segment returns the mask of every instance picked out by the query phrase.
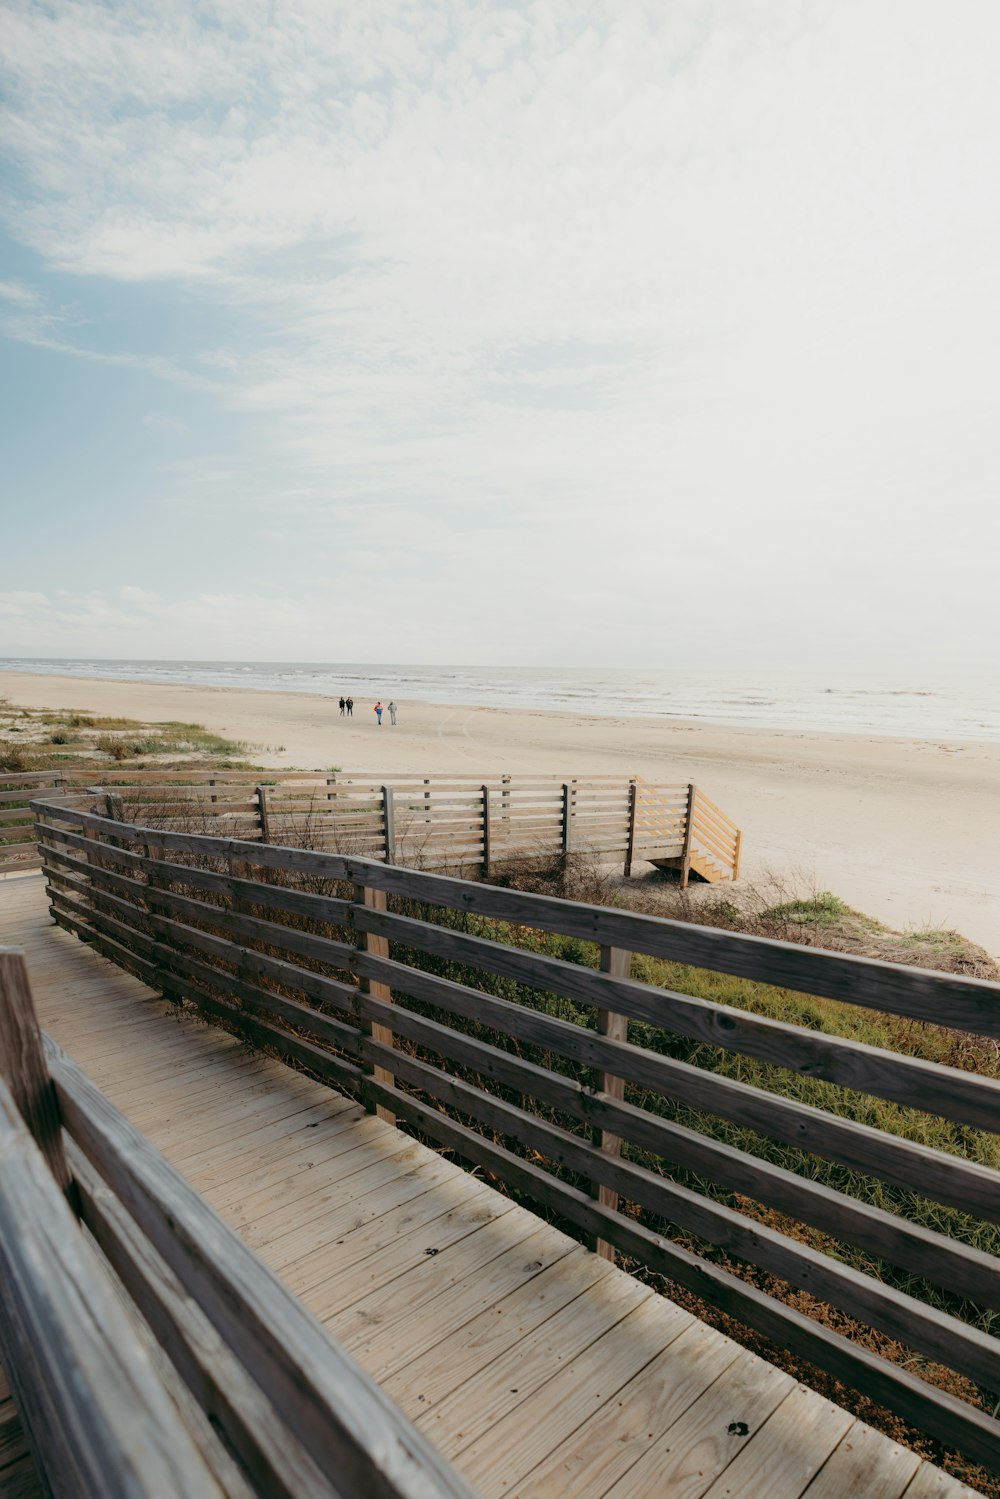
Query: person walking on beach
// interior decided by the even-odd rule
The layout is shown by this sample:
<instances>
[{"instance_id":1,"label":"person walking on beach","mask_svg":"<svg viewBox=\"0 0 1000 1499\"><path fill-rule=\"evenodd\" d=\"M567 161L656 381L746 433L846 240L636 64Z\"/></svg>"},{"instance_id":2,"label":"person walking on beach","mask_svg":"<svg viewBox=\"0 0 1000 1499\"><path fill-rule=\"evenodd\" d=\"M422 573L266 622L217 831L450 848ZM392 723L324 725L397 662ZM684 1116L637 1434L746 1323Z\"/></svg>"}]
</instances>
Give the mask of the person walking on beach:
<instances>
[{"instance_id":1,"label":"person walking on beach","mask_svg":"<svg viewBox=\"0 0 1000 1499\"><path fill-rule=\"evenodd\" d=\"M373 707L377 717L378 726L381 726L383 708L380 701Z\"/></svg>"},{"instance_id":2,"label":"person walking on beach","mask_svg":"<svg viewBox=\"0 0 1000 1499\"><path fill-rule=\"evenodd\" d=\"M347 716L353 716L353 707L354 705L353 698L349 696L346 700L346 704Z\"/></svg>"},{"instance_id":3,"label":"person walking on beach","mask_svg":"<svg viewBox=\"0 0 1000 1499\"><path fill-rule=\"evenodd\" d=\"M342 694L339 700L339 704L340 716L345 716L345 709L346 705L344 696Z\"/></svg>"},{"instance_id":4,"label":"person walking on beach","mask_svg":"<svg viewBox=\"0 0 1000 1499\"><path fill-rule=\"evenodd\" d=\"M393 700L388 705L388 709L391 725L395 727L396 723L397 709Z\"/></svg>"}]
</instances>

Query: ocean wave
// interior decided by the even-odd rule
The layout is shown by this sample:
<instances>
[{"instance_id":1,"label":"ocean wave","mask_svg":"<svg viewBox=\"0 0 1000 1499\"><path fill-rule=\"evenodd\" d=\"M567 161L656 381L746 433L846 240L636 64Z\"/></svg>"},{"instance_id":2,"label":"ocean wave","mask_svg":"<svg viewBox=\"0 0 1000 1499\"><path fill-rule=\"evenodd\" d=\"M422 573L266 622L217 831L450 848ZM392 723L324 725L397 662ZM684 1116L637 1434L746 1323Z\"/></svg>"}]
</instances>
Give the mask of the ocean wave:
<instances>
[{"instance_id":1,"label":"ocean wave","mask_svg":"<svg viewBox=\"0 0 1000 1499\"><path fill-rule=\"evenodd\" d=\"M923 681L910 686L877 679L818 685L811 675L774 672L773 681L756 667L752 673L597 669L537 667L417 667L405 664L274 662L15 657L0 661L0 669L25 672L297 693L335 698L341 694L438 702L450 706L514 708L613 717L648 717L749 726L889 735L901 737L1000 740L1000 700L994 683L983 678L939 687Z\"/></svg>"}]
</instances>

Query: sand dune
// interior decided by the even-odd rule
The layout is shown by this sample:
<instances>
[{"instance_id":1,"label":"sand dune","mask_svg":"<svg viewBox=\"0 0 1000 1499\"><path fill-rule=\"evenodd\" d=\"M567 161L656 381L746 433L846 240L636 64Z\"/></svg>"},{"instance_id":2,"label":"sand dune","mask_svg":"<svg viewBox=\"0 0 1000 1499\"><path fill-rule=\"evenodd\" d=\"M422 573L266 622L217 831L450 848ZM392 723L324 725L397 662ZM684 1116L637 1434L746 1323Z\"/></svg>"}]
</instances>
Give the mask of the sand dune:
<instances>
[{"instance_id":1,"label":"sand dune","mask_svg":"<svg viewBox=\"0 0 1000 1499\"><path fill-rule=\"evenodd\" d=\"M27 706L73 706L149 720L181 718L263 747L255 757L271 765L379 770L447 770L470 776L483 772L639 773L654 781L694 780L744 828L745 874L751 879L768 870L831 889L852 904L897 927L953 927L1000 955L1000 744L925 741L726 727L643 718L603 717L400 702L398 726L377 725L371 702L357 700L353 721L340 718L336 700L302 695L0 673L0 694Z\"/></svg>"}]
</instances>

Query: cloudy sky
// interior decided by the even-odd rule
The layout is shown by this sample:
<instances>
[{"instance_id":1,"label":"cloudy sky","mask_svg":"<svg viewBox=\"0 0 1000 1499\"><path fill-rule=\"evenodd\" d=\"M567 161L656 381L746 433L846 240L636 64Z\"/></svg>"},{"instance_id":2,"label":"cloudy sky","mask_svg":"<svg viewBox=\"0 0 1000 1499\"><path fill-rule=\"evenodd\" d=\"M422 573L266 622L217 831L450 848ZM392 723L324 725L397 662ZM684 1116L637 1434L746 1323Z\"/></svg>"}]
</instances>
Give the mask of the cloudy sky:
<instances>
[{"instance_id":1,"label":"cloudy sky","mask_svg":"<svg viewBox=\"0 0 1000 1499\"><path fill-rule=\"evenodd\" d=\"M0 280L2 485L0 654L600 664L989 665L997 657L1000 474L1000 4L989 0L433 0L1 0Z\"/></svg>"}]
</instances>

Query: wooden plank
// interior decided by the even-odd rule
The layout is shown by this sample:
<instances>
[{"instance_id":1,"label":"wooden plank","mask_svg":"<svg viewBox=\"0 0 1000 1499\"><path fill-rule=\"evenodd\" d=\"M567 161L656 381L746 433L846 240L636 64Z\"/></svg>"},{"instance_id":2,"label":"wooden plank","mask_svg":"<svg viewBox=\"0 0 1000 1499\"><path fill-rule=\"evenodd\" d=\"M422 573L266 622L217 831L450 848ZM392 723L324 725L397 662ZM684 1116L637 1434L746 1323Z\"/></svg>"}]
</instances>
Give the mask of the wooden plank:
<instances>
[{"instance_id":1,"label":"wooden plank","mask_svg":"<svg viewBox=\"0 0 1000 1499\"><path fill-rule=\"evenodd\" d=\"M306 1259L285 1275L286 1284L306 1299L314 1315L324 1321L336 1317L337 1339L348 1342L353 1332L367 1327L373 1315L386 1319L399 1283L407 1287L403 1300L410 1306L417 1293L412 1272L428 1263L427 1248L435 1248L437 1258L452 1245L465 1240L513 1210L513 1204L481 1183L471 1186L467 1176L438 1181L431 1190L407 1204L407 1210L387 1226L376 1220L351 1236L348 1259ZM444 1280L434 1274L442 1267L432 1266L429 1273L434 1284Z\"/></svg>"},{"instance_id":2,"label":"wooden plank","mask_svg":"<svg viewBox=\"0 0 1000 1499\"><path fill-rule=\"evenodd\" d=\"M63 779L63 773L55 770L38 770L23 772L13 772L5 770L0 772L0 786L8 786L27 785L35 787L40 787L59 784Z\"/></svg>"},{"instance_id":3,"label":"wooden plank","mask_svg":"<svg viewBox=\"0 0 1000 1499\"><path fill-rule=\"evenodd\" d=\"M981 1499L980 1495L947 1474L926 1462L921 1465L905 1492L904 1499Z\"/></svg>"},{"instance_id":4,"label":"wooden plank","mask_svg":"<svg viewBox=\"0 0 1000 1499\"><path fill-rule=\"evenodd\" d=\"M472 1499L468 1485L404 1422L395 1409L313 1321L293 1296L274 1280L243 1243L104 1098L54 1044L47 1041L47 1053L66 1121L73 1137L243 1365L253 1369L256 1382L321 1471L336 1473L344 1499L374 1495Z\"/></svg>"},{"instance_id":5,"label":"wooden plank","mask_svg":"<svg viewBox=\"0 0 1000 1499\"><path fill-rule=\"evenodd\" d=\"M459 1214L444 1216L433 1225L430 1241L423 1249L407 1272L353 1303L335 1318L339 1337L379 1383L409 1359L439 1329L443 1334L460 1326L470 1299L475 1306L494 1293L499 1296L523 1282L527 1263L529 1276L538 1259L541 1227L535 1216L517 1208L494 1215L457 1237L454 1226ZM437 1250L435 1257L428 1257L427 1248Z\"/></svg>"},{"instance_id":6,"label":"wooden plank","mask_svg":"<svg viewBox=\"0 0 1000 1499\"><path fill-rule=\"evenodd\" d=\"M579 1354L605 1335L631 1331L627 1318L639 1306L657 1299L648 1287L596 1260L591 1263L604 1274L589 1276L578 1295L561 1303L539 1324L491 1362L452 1388L430 1386L429 1410L414 1416L419 1429L425 1431L442 1451L455 1453L462 1442L470 1444L492 1429L511 1411L531 1399L558 1370L569 1365Z\"/></svg>"},{"instance_id":7,"label":"wooden plank","mask_svg":"<svg viewBox=\"0 0 1000 1499\"><path fill-rule=\"evenodd\" d=\"M80 1151L73 1152L84 1220L129 1293L203 1409L211 1412L213 1423L254 1484L254 1491L291 1499L337 1499L334 1488L290 1436L265 1396L198 1307L186 1296L182 1283L144 1238Z\"/></svg>"},{"instance_id":8,"label":"wooden plank","mask_svg":"<svg viewBox=\"0 0 1000 1499\"><path fill-rule=\"evenodd\" d=\"M629 783L628 806L628 819L624 868L623 873L626 878L630 878L634 861L636 842L636 822L637 788L634 780Z\"/></svg>"},{"instance_id":9,"label":"wooden plank","mask_svg":"<svg viewBox=\"0 0 1000 1499\"><path fill-rule=\"evenodd\" d=\"M701 849L727 867L732 867L735 851L735 844L729 845L724 844L711 832L707 830L696 819L693 825L692 842L693 846Z\"/></svg>"},{"instance_id":10,"label":"wooden plank","mask_svg":"<svg viewBox=\"0 0 1000 1499\"><path fill-rule=\"evenodd\" d=\"M71 1178L63 1145L61 1121L44 1054L23 954L19 949L0 947L0 1074L9 1089L14 1105L40 1150L56 1184L64 1194L70 1189Z\"/></svg>"},{"instance_id":11,"label":"wooden plank","mask_svg":"<svg viewBox=\"0 0 1000 1499\"><path fill-rule=\"evenodd\" d=\"M444 876L379 866L372 861L310 851L269 848L239 840L212 840L192 834L163 833L167 848L241 858L267 867L309 871L318 876L371 884L386 891L535 926L611 946L617 946L826 997L936 1023L946 1013L951 1027L1000 1036L1000 1008L996 1003L996 986L982 980L968 979L759 938L489 886ZM53 804L46 807L46 818L98 829L103 820Z\"/></svg>"},{"instance_id":12,"label":"wooden plank","mask_svg":"<svg viewBox=\"0 0 1000 1499\"><path fill-rule=\"evenodd\" d=\"M484 879L489 880L491 873L492 846L491 841L491 818L490 789L488 784L483 784L481 789L482 803L481 819L482 823L482 871Z\"/></svg>"},{"instance_id":13,"label":"wooden plank","mask_svg":"<svg viewBox=\"0 0 1000 1499\"><path fill-rule=\"evenodd\" d=\"M683 1493L687 1499L697 1499L728 1466L760 1429L794 1385L792 1378L743 1350L723 1374L672 1423L650 1429L646 1449L606 1492L607 1499L631 1499L635 1494L661 1495ZM543 1484L531 1475L528 1492L540 1499L546 1488L553 1492L554 1465L546 1464ZM846 1489L837 1498L846 1499Z\"/></svg>"},{"instance_id":14,"label":"wooden plank","mask_svg":"<svg viewBox=\"0 0 1000 1499\"><path fill-rule=\"evenodd\" d=\"M719 821L723 828L732 828L735 832L736 826L730 818L707 796L703 790L699 787L697 799L699 807L703 807L709 814L713 814Z\"/></svg>"},{"instance_id":15,"label":"wooden plank","mask_svg":"<svg viewBox=\"0 0 1000 1499\"><path fill-rule=\"evenodd\" d=\"M394 803L393 788L389 785L383 785L382 790L382 811L384 835L384 862L393 865L396 861L396 837L394 815Z\"/></svg>"},{"instance_id":16,"label":"wooden plank","mask_svg":"<svg viewBox=\"0 0 1000 1499\"><path fill-rule=\"evenodd\" d=\"M267 789L265 785L260 784L256 787L257 809L260 827L260 838L265 843L270 842L270 830L268 818Z\"/></svg>"},{"instance_id":17,"label":"wooden plank","mask_svg":"<svg viewBox=\"0 0 1000 1499\"><path fill-rule=\"evenodd\" d=\"M848 1383L860 1382L869 1397L984 1464L1000 1462L1000 1424L981 1411L917 1379L906 1370L892 1365L708 1262L611 1211L533 1165L410 1096L371 1081L366 1086L373 1095L384 1097L395 1111L441 1143L457 1150L463 1157L496 1172L510 1186L557 1212L584 1232L602 1235L621 1251L634 1256L770 1338Z\"/></svg>"},{"instance_id":18,"label":"wooden plank","mask_svg":"<svg viewBox=\"0 0 1000 1499\"><path fill-rule=\"evenodd\" d=\"M31 1456L25 1456L4 1469L0 1475L0 1493L4 1499L49 1499L49 1495L42 1487L41 1480Z\"/></svg>"},{"instance_id":19,"label":"wooden plank","mask_svg":"<svg viewBox=\"0 0 1000 1499\"><path fill-rule=\"evenodd\" d=\"M568 1248L562 1255L540 1269L529 1281L477 1311L469 1320L439 1339L431 1327L420 1349L382 1382L382 1387L412 1419L425 1414L446 1397L461 1390L472 1378L490 1369L501 1356L508 1354L611 1271L609 1266L560 1233L559 1237ZM526 1354L523 1365L529 1366L531 1361Z\"/></svg>"},{"instance_id":20,"label":"wooden plank","mask_svg":"<svg viewBox=\"0 0 1000 1499\"><path fill-rule=\"evenodd\" d=\"M463 1240L440 1266L439 1283L428 1286L431 1277L426 1263L405 1279L415 1292L413 1300L395 1310L382 1326L368 1326L347 1342L349 1348L384 1389L385 1381L407 1364L434 1339L448 1339L477 1313L530 1284L554 1261L558 1263L566 1252L567 1241L530 1214L507 1214L497 1227Z\"/></svg>"},{"instance_id":21,"label":"wooden plank","mask_svg":"<svg viewBox=\"0 0 1000 1499\"><path fill-rule=\"evenodd\" d=\"M680 884L682 890L687 888L690 870L690 855L693 826L693 811L697 790L696 786L692 782L688 788L687 804L684 822L684 835L680 869Z\"/></svg>"},{"instance_id":22,"label":"wooden plank","mask_svg":"<svg viewBox=\"0 0 1000 1499\"><path fill-rule=\"evenodd\" d=\"M220 1496L221 1492L181 1422L99 1265L89 1251L65 1201L20 1118L6 1085L0 1082L0 1333L4 1360L36 1457L56 1492L83 1496L162 1499Z\"/></svg>"},{"instance_id":23,"label":"wooden plank","mask_svg":"<svg viewBox=\"0 0 1000 1499\"><path fill-rule=\"evenodd\" d=\"M10 844L20 841L24 842L26 833L33 833L33 823L30 815L16 825L10 826L0 826L0 854L5 852Z\"/></svg>"},{"instance_id":24,"label":"wooden plank","mask_svg":"<svg viewBox=\"0 0 1000 1499\"><path fill-rule=\"evenodd\" d=\"M881 1499L900 1499L910 1482L922 1465L918 1455L857 1420L805 1491L805 1499L843 1499L844 1495L869 1493Z\"/></svg>"},{"instance_id":25,"label":"wooden plank","mask_svg":"<svg viewBox=\"0 0 1000 1499\"><path fill-rule=\"evenodd\" d=\"M705 1491L704 1499L730 1499L735 1494L767 1494L769 1499L797 1499L856 1422L854 1418L841 1408L801 1386L791 1391L752 1441L747 1443L715 1482Z\"/></svg>"},{"instance_id":26,"label":"wooden plank","mask_svg":"<svg viewBox=\"0 0 1000 1499\"><path fill-rule=\"evenodd\" d=\"M697 1321L685 1329L634 1378L591 1414L517 1484L518 1499L559 1499L569 1493L576 1499L593 1499L604 1494L647 1453L658 1436L673 1427L696 1401L741 1360L738 1345ZM784 1394L793 1384L791 1378L760 1365L763 1387L778 1385ZM780 1396L773 1394L767 1412L777 1404ZM713 1404L717 1413L722 1403L716 1394ZM756 1364L749 1354L742 1357ZM665 1486L659 1492L670 1493Z\"/></svg>"},{"instance_id":27,"label":"wooden plank","mask_svg":"<svg viewBox=\"0 0 1000 1499\"><path fill-rule=\"evenodd\" d=\"M603 975L580 965L394 914L365 912L357 918L364 929L419 950L455 960L600 1009L606 1009L731 1050L741 1051L770 1063L819 1076L824 1080L911 1106L918 1100L921 1108L995 1132L1000 1120L1000 1083L994 1079L899 1054L658 987Z\"/></svg>"},{"instance_id":28,"label":"wooden plank","mask_svg":"<svg viewBox=\"0 0 1000 1499\"><path fill-rule=\"evenodd\" d=\"M734 822L726 816L717 812L699 788L694 811L694 820L696 825L701 825L725 844L733 845L739 830Z\"/></svg>"},{"instance_id":29,"label":"wooden plank","mask_svg":"<svg viewBox=\"0 0 1000 1499\"><path fill-rule=\"evenodd\" d=\"M714 1174L719 1177L719 1164L728 1165L728 1174L724 1171L722 1177L738 1187L755 1180L772 1189L776 1185L784 1194L783 1208L811 1221L817 1221L811 1209L817 1202L823 1213L824 1225L839 1234L862 1229L866 1236L863 1240L874 1253L892 1257L946 1284L962 1284L967 1293L972 1283L985 1305L995 1304L997 1293L995 1267L977 1262L974 1254L966 1254L963 1265L961 1248L950 1250L946 1241L923 1240L919 1232L908 1234L904 1225L897 1233L894 1244L891 1228L895 1220L881 1221L862 1205L852 1207L850 1201L834 1194L825 1196L806 1183L793 1186L799 1180L778 1172L768 1182L766 1165L749 1157L731 1158L725 1148L717 1148ZM533 1017L531 1012L517 1011L501 1002L469 991L471 1007L464 1005L466 1013L490 1015L504 1028L505 1009L518 1015L520 1029L514 1031L530 1039L541 1039L559 1047L560 1037L568 1033L576 1044L567 1053L586 1060L589 1052L591 1061L597 1042L586 1032L543 1017ZM410 1034L423 1035L443 1053L455 1055L455 1045L465 1048L459 1054L475 1063L477 1043L466 1040L457 1042L429 1022L406 1019L404 1025ZM542 1094L548 1101L573 1106L574 1098L579 1106L580 1090L567 1083L551 1083L540 1073L522 1073L514 1083L537 1093L539 1080L543 1084ZM633 1110L631 1114L619 1115L634 1126L627 1131L630 1138L637 1139L648 1147L670 1145L672 1127L659 1120L650 1128L664 1132L655 1141L648 1126L644 1133L635 1129L636 1122L642 1123L641 1117ZM442 989L440 981L429 980L425 975L418 986L405 976L401 980L403 987L435 1002L447 1001L455 986ZM653 1065L667 1071L669 1077L665 1080L646 1074L639 1078L646 1085L658 1086L663 1091L676 1091L678 1084L677 1068L684 1065L653 1057ZM624 1076L636 1076L635 1067L630 1065L629 1048L604 1047L605 1054L610 1052L612 1062ZM963 1176L963 1166L951 1157L945 1157L941 1169L950 1182L954 1175ZM333 995L338 991L311 977L303 978L317 996ZM275 976L285 975L294 982L294 970L274 965L272 960L261 960ZM489 1055L509 1069L518 1065L508 1058L490 1052L478 1052L483 1056ZM927 1184L927 1160L921 1160L917 1180L925 1189ZM796 1124L790 1128L790 1137L800 1143L802 1119L796 1115ZM596 1100L591 1107L591 1117L598 1113L608 1118L607 1105ZM673 1132L673 1143L684 1145L686 1132ZM281 1001L270 1001L264 996L263 1003L273 1009ZM883 1149L887 1137L877 1136L878 1149ZM795 1202L796 1191L807 1194L802 1202ZM971 1182L963 1180L960 1187L963 1194ZM741 1182L740 1176L743 1171L748 1172L747 1183ZM704 1149L698 1167L704 1167L706 1156ZM773 1095L762 1095L772 1101L767 1107L774 1108ZM310 1029L309 1016L304 1014L303 1022ZM765 1190L761 1195L764 1200L773 1200ZM898 1141L894 1146L890 1138L890 1149L899 1151ZM759 1127L752 1115L747 1121ZM963 1204L967 1206L970 1198L962 1196ZM228 977L221 982L231 985L233 981ZM173 960L175 965L183 961L176 956ZM687 1136L688 1145L697 1137ZM642 1053L642 1057L648 1061L650 1054ZM905 1251L900 1260L900 1246Z\"/></svg>"},{"instance_id":30,"label":"wooden plank","mask_svg":"<svg viewBox=\"0 0 1000 1499\"><path fill-rule=\"evenodd\" d=\"M386 908L386 896L384 892L365 885L359 892L360 902L365 909L384 912ZM389 985L363 976L358 982L361 990L384 1002L391 1003L393 994ZM362 939L366 952L377 958L388 958L389 950L388 942L385 938L366 931ZM389 1047L393 1046L393 1031L384 1025L377 1025L372 1028L373 1039ZM383 1068L377 1068L374 1075L378 1081L392 1083L393 1073ZM394 1117L378 1105L376 1109L377 1116L389 1124L395 1124Z\"/></svg>"},{"instance_id":31,"label":"wooden plank","mask_svg":"<svg viewBox=\"0 0 1000 1499\"><path fill-rule=\"evenodd\" d=\"M582 1424L586 1417L605 1404L689 1328L698 1329L691 1316L661 1298L655 1297L638 1305L614 1331L592 1342L528 1398L522 1399L488 1431L471 1441L460 1437L455 1455L460 1454L462 1470L486 1498L499 1492L499 1480L505 1478L512 1488L549 1452Z\"/></svg>"},{"instance_id":32,"label":"wooden plank","mask_svg":"<svg viewBox=\"0 0 1000 1499\"><path fill-rule=\"evenodd\" d=\"M983 1332L803 1244L639 1166L613 1159L569 1132L406 1055L396 1065L396 1076L485 1125L506 1140L518 1140L539 1155L596 1183L605 1183L660 1217L806 1290L847 1312L851 1316L946 1364L988 1389L1000 1387L1000 1343Z\"/></svg>"},{"instance_id":33,"label":"wooden plank","mask_svg":"<svg viewBox=\"0 0 1000 1499\"><path fill-rule=\"evenodd\" d=\"M404 1147L392 1153L380 1139L362 1152L355 1172L349 1174L351 1151L333 1158L334 1169L305 1197L301 1180L290 1207L269 1212L266 1223L257 1218L243 1235L274 1271L284 1275L294 1267L299 1286L321 1285L334 1257L339 1270L366 1258L372 1246L385 1248L400 1237L396 1214L416 1228L421 1225L407 1214L419 1202L419 1217L428 1223L443 1215L439 1199L435 1198L436 1189L450 1176L445 1164L429 1162L405 1143L407 1137L403 1136ZM360 1239L349 1245L347 1240L378 1223L366 1248ZM350 1201L344 1201L344 1182L349 1182ZM348 1250L343 1258L330 1247Z\"/></svg>"},{"instance_id":34,"label":"wooden plank","mask_svg":"<svg viewBox=\"0 0 1000 1499\"><path fill-rule=\"evenodd\" d=\"M602 946L600 953L600 970L615 978L629 979L631 972L631 952ZM628 1019L610 1010L597 1010L597 1033L616 1041L628 1042ZM625 1096L625 1079L600 1071L596 1081L597 1091L621 1102ZM601 1151L613 1157L619 1156L621 1151L621 1137L609 1131L601 1129L596 1132L596 1141ZM603 1184L597 1184L596 1195L601 1203L611 1208L617 1208L618 1196L614 1190ZM595 1244L596 1254L614 1262L614 1247L599 1238Z\"/></svg>"}]
</instances>

